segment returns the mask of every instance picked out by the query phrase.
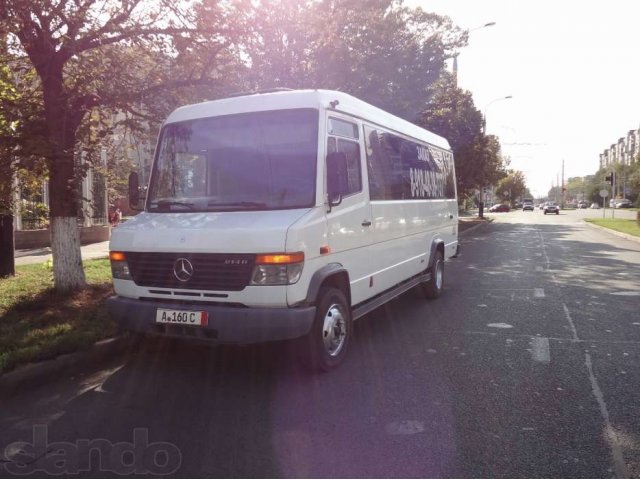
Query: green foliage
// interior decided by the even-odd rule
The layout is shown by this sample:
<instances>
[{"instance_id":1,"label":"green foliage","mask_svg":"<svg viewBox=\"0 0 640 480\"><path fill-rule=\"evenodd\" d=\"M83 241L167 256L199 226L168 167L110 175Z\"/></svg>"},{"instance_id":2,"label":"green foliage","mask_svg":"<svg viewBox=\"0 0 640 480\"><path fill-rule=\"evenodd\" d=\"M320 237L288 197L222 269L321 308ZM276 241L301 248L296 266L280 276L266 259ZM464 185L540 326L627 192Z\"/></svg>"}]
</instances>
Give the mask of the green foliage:
<instances>
[{"instance_id":1,"label":"green foliage","mask_svg":"<svg viewBox=\"0 0 640 480\"><path fill-rule=\"evenodd\" d=\"M430 87L430 98L417 123L422 126L446 138L453 149L458 183L458 195L463 198L472 194L475 190L494 184L506 175L505 168L509 161L502 156L498 138L491 135L487 136L482 132L483 120L481 112L476 108L470 92L459 89L451 77L445 74L439 81Z\"/></svg>"},{"instance_id":2,"label":"green foliage","mask_svg":"<svg viewBox=\"0 0 640 480\"><path fill-rule=\"evenodd\" d=\"M524 174L520 171L510 171L507 176L498 181L496 185L496 194L501 201L509 203L513 205L516 199L521 198L526 195L527 189Z\"/></svg>"}]
</instances>

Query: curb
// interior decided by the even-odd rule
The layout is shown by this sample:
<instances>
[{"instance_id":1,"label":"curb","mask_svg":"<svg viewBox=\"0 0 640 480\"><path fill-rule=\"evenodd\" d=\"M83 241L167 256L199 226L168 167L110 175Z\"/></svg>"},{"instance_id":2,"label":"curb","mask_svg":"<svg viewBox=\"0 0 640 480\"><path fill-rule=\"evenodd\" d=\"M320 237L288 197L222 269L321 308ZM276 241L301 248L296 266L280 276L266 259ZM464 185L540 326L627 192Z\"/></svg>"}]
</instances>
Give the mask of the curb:
<instances>
[{"instance_id":1,"label":"curb","mask_svg":"<svg viewBox=\"0 0 640 480\"><path fill-rule=\"evenodd\" d=\"M34 384L40 384L63 371L82 364L100 361L125 351L133 345L132 337L123 335L102 340L97 342L87 350L62 355L50 360L27 364L7 373L0 375L0 391L6 393Z\"/></svg>"},{"instance_id":2,"label":"curb","mask_svg":"<svg viewBox=\"0 0 640 480\"><path fill-rule=\"evenodd\" d=\"M463 237L467 235L469 233L474 231L475 230L485 226L493 222L493 219L489 219L487 218L486 220L482 222L478 222L478 224L470 227L461 232L457 233L459 237Z\"/></svg>"},{"instance_id":3,"label":"curb","mask_svg":"<svg viewBox=\"0 0 640 480\"><path fill-rule=\"evenodd\" d=\"M632 235L621 232L616 231L612 229L598 225L588 222L583 219L582 223L587 225L593 228L601 230L612 234L635 242L640 244L640 238Z\"/></svg>"}]
</instances>

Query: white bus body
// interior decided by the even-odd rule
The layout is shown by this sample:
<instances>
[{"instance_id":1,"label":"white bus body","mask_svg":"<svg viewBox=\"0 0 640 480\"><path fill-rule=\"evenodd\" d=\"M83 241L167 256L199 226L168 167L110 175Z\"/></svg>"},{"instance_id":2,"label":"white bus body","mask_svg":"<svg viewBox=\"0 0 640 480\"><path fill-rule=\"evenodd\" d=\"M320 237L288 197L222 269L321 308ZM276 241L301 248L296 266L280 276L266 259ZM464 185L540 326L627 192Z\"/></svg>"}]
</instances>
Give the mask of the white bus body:
<instances>
[{"instance_id":1,"label":"white bus body","mask_svg":"<svg viewBox=\"0 0 640 480\"><path fill-rule=\"evenodd\" d=\"M445 261L458 252L456 187L453 157L447 140L346 94L334 91L310 90L247 95L182 107L173 112L164 123L157 145L144 211L113 230L110 245L115 294L109 301L110 314L126 329L145 333L187 337L216 342L248 343L299 338L303 355L315 367L326 371L342 362L348 346L352 321L412 287L418 287L430 298L441 294Z\"/></svg>"}]
</instances>

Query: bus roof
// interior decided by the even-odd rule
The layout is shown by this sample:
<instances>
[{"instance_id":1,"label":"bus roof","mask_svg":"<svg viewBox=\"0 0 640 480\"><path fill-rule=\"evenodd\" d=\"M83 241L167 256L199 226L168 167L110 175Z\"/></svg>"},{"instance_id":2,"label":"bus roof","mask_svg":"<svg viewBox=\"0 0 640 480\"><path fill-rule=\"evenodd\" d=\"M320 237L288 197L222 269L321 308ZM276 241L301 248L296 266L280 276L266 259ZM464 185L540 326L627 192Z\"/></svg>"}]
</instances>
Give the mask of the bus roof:
<instances>
[{"instance_id":1,"label":"bus roof","mask_svg":"<svg viewBox=\"0 0 640 480\"><path fill-rule=\"evenodd\" d=\"M260 111L301 108L325 109L348 114L444 149L451 150L447 140L412 123L402 119L352 96L342 92L328 90L291 90L243 95L211 101L180 107L170 114L165 123L172 123L202 118Z\"/></svg>"}]
</instances>

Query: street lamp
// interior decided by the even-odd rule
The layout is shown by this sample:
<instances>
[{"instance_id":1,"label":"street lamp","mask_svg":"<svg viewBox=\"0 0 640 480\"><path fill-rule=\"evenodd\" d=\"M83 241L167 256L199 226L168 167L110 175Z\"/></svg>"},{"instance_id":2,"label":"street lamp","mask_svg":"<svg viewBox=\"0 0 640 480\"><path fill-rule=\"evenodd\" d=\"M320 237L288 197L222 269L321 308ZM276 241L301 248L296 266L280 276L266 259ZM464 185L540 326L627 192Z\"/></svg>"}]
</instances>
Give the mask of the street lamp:
<instances>
[{"instance_id":1,"label":"street lamp","mask_svg":"<svg viewBox=\"0 0 640 480\"><path fill-rule=\"evenodd\" d=\"M458 68L457 59L459 54L457 51L453 56L453 62L452 71L454 79L457 86L457 76ZM493 26L497 25L495 24L497 23L492 21L482 25L467 30L467 35L472 32L481 29Z\"/></svg>"},{"instance_id":2,"label":"street lamp","mask_svg":"<svg viewBox=\"0 0 640 480\"><path fill-rule=\"evenodd\" d=\"M490 105L499 101L510 99L513 97L509 94L508 96L500 97L493 100L488 103L483 110L482 126L482 130L483 136L486 132L486 111ZM482 190L480 194L479 209L479 218L483 218L484 209L484 205L485 177L484 166L483 164L482 175Z\"/></svg>"},{"instance_id":3,"label":"street lamp","mask_svg":"<svg viewBox=\"0 0 640 480\"><path fill-rule=\"evenodd\" d=\"M491 101L484 107L483 112L483 129L482 133L485 134L486 132L486 115L488 107L494 103L505 100L511 99L514 98L510 95L502 97L500 97L495 99Z\"/></svg>"}]
</instances>

